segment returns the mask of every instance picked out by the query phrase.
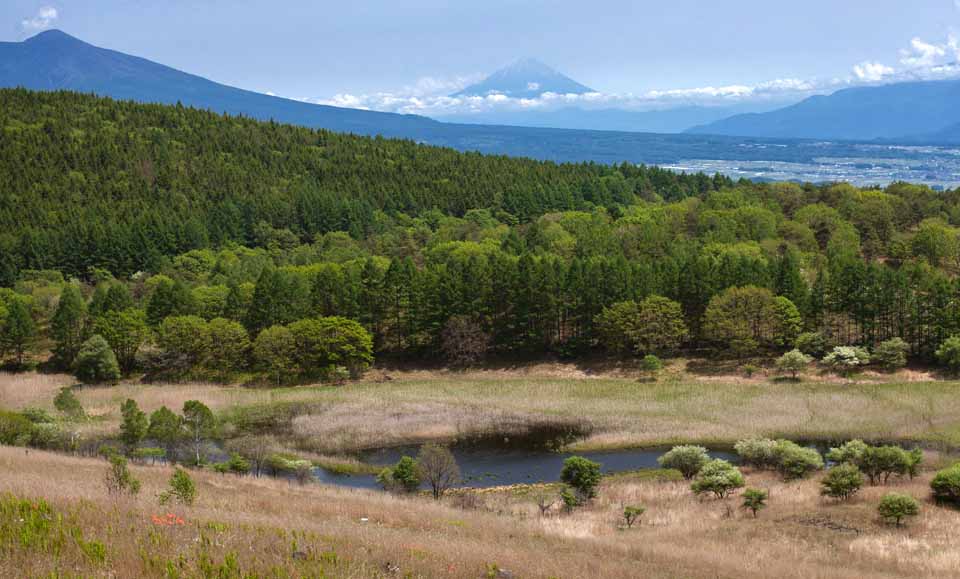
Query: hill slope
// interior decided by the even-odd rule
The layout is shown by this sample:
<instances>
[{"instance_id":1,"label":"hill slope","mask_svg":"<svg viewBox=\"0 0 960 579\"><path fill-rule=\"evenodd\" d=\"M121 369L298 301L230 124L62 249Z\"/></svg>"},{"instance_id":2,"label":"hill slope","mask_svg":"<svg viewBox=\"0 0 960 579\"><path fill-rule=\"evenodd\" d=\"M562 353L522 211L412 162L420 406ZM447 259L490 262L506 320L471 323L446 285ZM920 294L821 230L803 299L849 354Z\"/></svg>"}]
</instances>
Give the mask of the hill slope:
<instances>
[{"instance_id":1,"label":"hill slope","mask_svg":"<svg viewBox=\"0 0 960 579\"><path fill-rule=\"evenodd\" d=\"M802 138L858 140L877 139L893 139L901 137L932 134L960 120L960 80L900 83L873 87L861 87L842 90L828 96L813 96L797 104L767 113L742 114L691 129L689 133L772 138Z\"/></svg>"},{"instance_id":2,"label":"hill slope","mask_svg":"<svg viewBox=\"0 0 960 579\"><path fill-rule=\"evenodd\" d=\"M682 176L653 168L563 164L465 153L403 141L361 137L225 116L183 107L131 103L72 93L4 89L0 91L0 266L0 279L16 265L32 268L57 267L78 275L93 266L124 272L137 271L164 255L174 255L200 243L251 242L261 223L290 229L305 239L329 231L348 231L361 238L375 224L377 211L417 214L433 209L457 215L475 208L502 209L524 220L554 210L629 202L640 187L657 190L666 196L681 196L711 187L714 180L701 175ZM630 188L609 187L605 181L625 173Z\"/></svg>"},{"instance_id":3,"label":"hill slope","mask_svg":"<svg viewBox=\"0 0 960 579\"><path fill-rule=\"evenodd\" d=\"M141 58L91 45L58 30L49 30L20 43L0 43L0 87L22 87L37 90L59 90L64 89L144 102L187 105L256 118L353 133L396 135L407 134L438 123L425 117L377 112L318 105L265 95L224 85Z\"/></svg>"}]
</instances>

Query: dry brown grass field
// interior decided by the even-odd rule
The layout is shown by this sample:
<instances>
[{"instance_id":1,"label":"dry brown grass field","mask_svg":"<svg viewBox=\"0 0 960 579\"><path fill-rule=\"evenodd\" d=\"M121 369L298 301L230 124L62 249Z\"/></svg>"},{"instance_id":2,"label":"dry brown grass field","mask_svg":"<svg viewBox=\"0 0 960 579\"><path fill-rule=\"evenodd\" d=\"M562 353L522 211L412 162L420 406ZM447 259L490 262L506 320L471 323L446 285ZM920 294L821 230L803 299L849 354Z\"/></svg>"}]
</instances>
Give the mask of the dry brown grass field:
<instances>
[{"instance_id":1,"label":"dry brown grass field","mask_svg":"<svg viewBox=\"0 0 960 579\"><path fill-rule=\"evenodd\" d=\"M0 577L248 577L485 577L493 568L508 569L515 577L820 578L960 577L960 512L929 502L929 471L914 480L895 480L885 487L867 487L848 503L837 504L819 497L818 477L786 484L770 473L747 473L748 485L770 490L769 506L756 519L739 507L739 496L722 500L694 498L685 482L627 475L605 478L596 501L569 514L554 512L541 517L528 488L478 491L471 500L451 495L439 504L426 496L397 497L378 492L350 491L319 485L298 486L285 481L195 472L199 500L191 507L160 507L156 498L172 471L164 467L133 467L144 486L137 498L115 499L106 494L102 483L106 462L0 446L0 490L9 515L10 493L25 500L28 513L43 498L51 505L49 540L24 544L19 520L0 520ZM891 490L912 494L922 502L920 515L899 528L881 522L875 511L880 495ZM641 504L648 509L640 524L626 530L619 519L624 505ZM184 520L184 525L158 526L152 516L169 512ZM91 554L90 543L103 544L102 555Z\"/></svg>"}]
</instances>

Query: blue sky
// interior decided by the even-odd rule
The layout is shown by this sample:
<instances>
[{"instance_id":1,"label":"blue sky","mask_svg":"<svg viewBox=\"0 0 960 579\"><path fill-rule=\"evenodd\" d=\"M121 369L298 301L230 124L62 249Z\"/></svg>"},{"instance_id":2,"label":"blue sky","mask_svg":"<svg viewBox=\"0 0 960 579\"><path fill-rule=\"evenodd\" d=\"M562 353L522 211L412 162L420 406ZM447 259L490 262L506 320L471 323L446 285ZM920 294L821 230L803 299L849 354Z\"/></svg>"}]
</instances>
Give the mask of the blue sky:
<instances>
[{"instance_id":1,"label":"blue sky","mask_svg":"<svg viewBox=\"0 0 960 579\"><path fill-rule=\"evenodd\" d=\"M461 1L415 0L339 1L195 0L4 0L0 6L0 40L19 40L53 26L97 45L135 54L228 84L294 98L411 112L422 106L463 106L436 99L519 57L534 56L598 91L594 106L621 104L643 109L676 102L714 102L801 96L859 83L953 74L941 65L958 60L956 34L960 34L960 0L610 0L503 0Z\"/></svg>"}]
</instances>

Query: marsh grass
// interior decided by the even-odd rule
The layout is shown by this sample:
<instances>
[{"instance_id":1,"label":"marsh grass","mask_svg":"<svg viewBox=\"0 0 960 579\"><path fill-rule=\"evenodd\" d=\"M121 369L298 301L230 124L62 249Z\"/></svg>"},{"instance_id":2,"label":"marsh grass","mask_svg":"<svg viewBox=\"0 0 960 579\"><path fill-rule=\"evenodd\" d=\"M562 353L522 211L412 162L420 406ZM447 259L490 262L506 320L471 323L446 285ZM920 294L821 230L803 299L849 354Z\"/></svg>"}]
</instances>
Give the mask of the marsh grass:
<instances>
[{"instance_id":1,"label":"marsh grass","mask_svg":"<svg viewBox=\"0 0 960 579\"><path fill-rule=\"evenodd\" d=\"M114 433L120 421L119 406L129 396L149 413L163 405L178 411L186 400L199 399L225 418L228 433L267 432L278 433L292 450L331 455L373 447L443 441L492 433L518 435L543 426L569 425L590 433L572 445L572 450L596 450L684 443L729 444L748 435L831 441L853 438L914 441L951 448L960 445L960 400L957 381L913 381L919 374L907 371L883 377L887 381L805 379L798 383L771 379L687 373L682 364L673 364L658 382L642 382L619 375L585 374L582 370L562 365L461 372L419 370L393 373L389 382L373 379L337 387L325 386L268 389L208 384L122 384L110 387L82 387L76 392L91 420L75 426L86 437ZM26 375L0 375L0 406L16 408L31 406L52 407L52 399L65 377Z\"/></svg>"}]
</instances>

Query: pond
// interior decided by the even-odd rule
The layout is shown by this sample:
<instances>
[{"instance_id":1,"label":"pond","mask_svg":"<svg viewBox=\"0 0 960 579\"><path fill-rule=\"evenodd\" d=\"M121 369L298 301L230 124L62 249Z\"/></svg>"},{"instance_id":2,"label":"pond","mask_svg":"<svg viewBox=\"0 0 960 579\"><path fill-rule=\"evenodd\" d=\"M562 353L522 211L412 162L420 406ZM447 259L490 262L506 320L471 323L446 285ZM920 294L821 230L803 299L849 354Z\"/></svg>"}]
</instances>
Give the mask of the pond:
<instances>
[{"instance_id":1,"label":"pond","mask_svg":"<svg viewBox=\"0 0 960 579\"><path fill-rule=\"evenodd\" d=\"M657 459L671 448L666 447L588 452L557 452L546 446L531 446L523 441L512 442L508 439L499 443L489 440L460 442L449 447L461 469L462 481L460 486L480 488L507 485L558 481L564 460L572 456L581 456L600 463L604 473L610 473L645 469L658 468ZM379 466L389 466L395 464L403 455L416 457L420 446L404 446L365 451L359 457L363 462ZM356 488L380 489L374 475L344 475L317 468L315 474L318 480L324 483ZM730 450L709 449L712 457L736 461L738 457Z\"/></svg>"}]
</instances>

